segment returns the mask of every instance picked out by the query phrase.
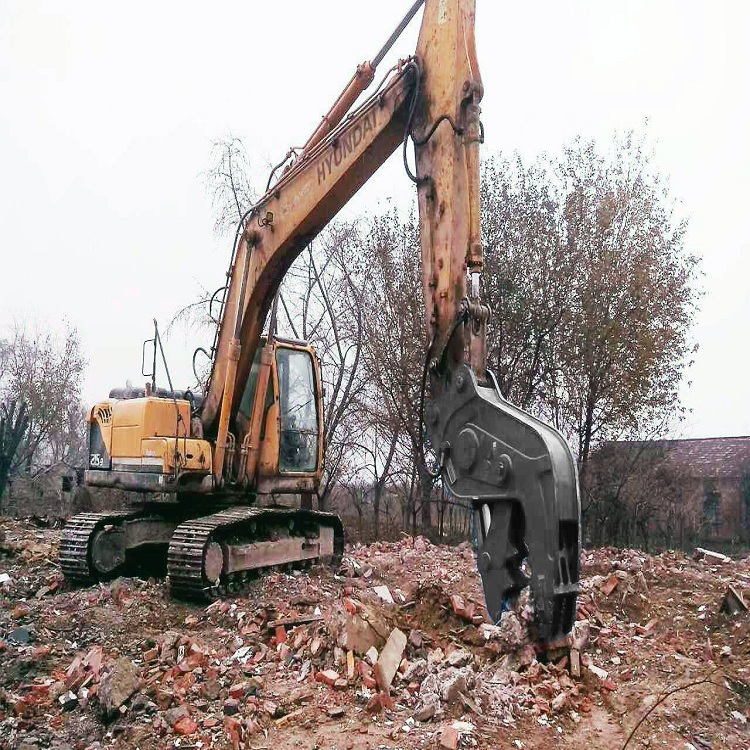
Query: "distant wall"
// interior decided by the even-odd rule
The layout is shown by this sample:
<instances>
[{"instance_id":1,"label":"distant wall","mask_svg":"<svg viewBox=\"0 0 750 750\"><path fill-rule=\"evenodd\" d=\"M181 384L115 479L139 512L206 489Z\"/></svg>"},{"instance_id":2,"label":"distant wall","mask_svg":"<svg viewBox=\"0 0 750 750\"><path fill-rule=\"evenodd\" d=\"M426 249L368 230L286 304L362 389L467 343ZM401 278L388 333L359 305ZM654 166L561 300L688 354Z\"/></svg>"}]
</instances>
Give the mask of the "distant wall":
<instances>
[{"instance_id":1,"label":"distant wall","mask_svg":"<svg viewBox=\"0 0 750 750\"><path fill-rule=\"evenodd\" d=\"M121 490L114 490L99 488L85 488L82 484L82 472L66 468L48 471L35 477L16 477L11 480L0 505L0 514L16 518L36 517L67 518L77 513L90 511L97 512L109 509L121 509L129 506L128 494Z\"/></svg>"}]
</instances>

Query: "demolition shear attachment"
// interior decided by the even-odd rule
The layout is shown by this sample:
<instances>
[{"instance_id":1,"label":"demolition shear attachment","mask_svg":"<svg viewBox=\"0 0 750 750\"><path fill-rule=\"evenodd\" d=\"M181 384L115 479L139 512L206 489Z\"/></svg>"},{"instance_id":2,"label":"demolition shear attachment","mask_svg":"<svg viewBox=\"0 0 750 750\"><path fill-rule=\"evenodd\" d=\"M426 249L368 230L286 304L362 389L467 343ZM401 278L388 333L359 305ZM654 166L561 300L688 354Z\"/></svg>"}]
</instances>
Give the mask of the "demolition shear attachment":
<instances>
[{"instance_id":1,"label":"demolition shear attachment","mask_svg":"<svg viewBox=\"0 0 750 750\"><path fill-rule=\"evenodd\" d=\"M580 502L575 461L564 438L558 431L507 402L488 373L489 385L479 385L473 371L464 364L442 374L439 395L430 400L425 415L429 438L440 459L445 486L455 498L471 504L474 511L477 561L489 613L495 623L500 620L504 607L528 585L531 589L537 641L551 644L569 635L575 622L580 566Z\"/></svg>"}]
</instances>

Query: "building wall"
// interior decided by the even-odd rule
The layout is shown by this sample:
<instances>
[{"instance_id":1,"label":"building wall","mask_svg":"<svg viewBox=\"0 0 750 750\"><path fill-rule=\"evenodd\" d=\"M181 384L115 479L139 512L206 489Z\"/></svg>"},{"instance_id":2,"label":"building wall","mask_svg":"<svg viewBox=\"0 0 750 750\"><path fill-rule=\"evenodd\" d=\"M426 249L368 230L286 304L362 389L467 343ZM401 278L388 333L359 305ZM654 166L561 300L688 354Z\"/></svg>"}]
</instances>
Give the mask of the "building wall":
<instances>
[{"instance_id":1,"label":"building wall","mask_svg":"<svg viewBox=\"0 0 750 750\"><path fill-rule=\"evenodd\" d=\"M747 511L742 490L742 483L740 478L731 477L714 479L708 478L701 483L700 491L697 498L701 504L702 518L706 536L727 539L747 539L749 530L747 520ZM714 493L717 499L715 512L709 496ZM706 487L706 482L710 482L710 488Z\"/></svg>"},{"instance_id":2,"label":"building wall","mask_svg":"<svg viewBox=\"0 0 750 750\"><path fill-rule=\"evenodd\" d=\"M750 490L750 463L744 455L750 450L750 438L710 439L645 443L628 442L604 444L592 457L584 472L582 484L587 538L593 544L637 545L646 547L681 546L685 548L704 543L730 551L736 547L750 544L749 494Z\"/></svg>"}]
</instances>

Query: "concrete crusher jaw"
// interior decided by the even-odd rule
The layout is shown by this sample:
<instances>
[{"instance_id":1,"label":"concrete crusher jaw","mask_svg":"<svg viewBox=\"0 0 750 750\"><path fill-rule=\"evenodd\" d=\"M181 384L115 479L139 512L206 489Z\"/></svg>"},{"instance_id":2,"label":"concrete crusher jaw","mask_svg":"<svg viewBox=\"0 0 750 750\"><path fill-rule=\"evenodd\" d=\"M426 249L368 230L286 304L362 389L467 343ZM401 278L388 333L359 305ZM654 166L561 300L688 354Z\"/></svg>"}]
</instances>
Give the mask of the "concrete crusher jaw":
<instances>
[{"instance_id":1,"label":"concrete crusher jaw","mask_svg":"<svg viewBox=\"0 0 750 750\"><path fill-rule=\"evenodd\" d=\"M555 429L509 404L495 387L480 387L470 367L463 365L444 377L442 393L430 402L425 415L429 437L441 460L443 480L454 497L472 505L475 513L475 529L478 545L477 562L483 585L487 607L493 622L499 621L506 603L516 597L525 586L530 585L534 609L536 637L541 643L553 643L569 635L575 620L579 583L580 539L580 502L575 461L565 440Z\"/></svg>"}]
</instances>

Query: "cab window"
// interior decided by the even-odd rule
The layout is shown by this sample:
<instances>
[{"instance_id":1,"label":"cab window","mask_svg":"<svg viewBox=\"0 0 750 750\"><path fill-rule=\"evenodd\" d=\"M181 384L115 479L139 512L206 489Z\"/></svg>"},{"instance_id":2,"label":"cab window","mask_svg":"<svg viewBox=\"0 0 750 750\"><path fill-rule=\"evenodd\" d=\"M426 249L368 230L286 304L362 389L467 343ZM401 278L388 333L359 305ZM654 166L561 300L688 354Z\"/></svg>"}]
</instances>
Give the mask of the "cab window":
<instances>
[{"instance_id":1,"label":"cab window","mask_svg":"<svg viewBox=\"0 0 750 750\"><path fill-rule=\"evenodd\" d=\"M262 351L266 341L262 340L254 358L243 395L239 407L239 413L240 419L244 420L244 429L249 429L249 422L252 416L252 412L254 404L258 381ZM266 429L266 416L274 401L274 389L272 379L269 378L267 387L262 420L261 419L260 438L262 441L265 437Z\"/></svg>"},{"instance_id":2,"label":"cab window","mask_svg":"<svg viewBox=\"0 0 750 750\"><path fill-rule=\"evenodd\" d=\"M310 472L317 470L318 454L318 409L315 379L312 357L307 351L279 348L276 353L278 373L280 412L280 445L279 468L281 472Z\"/></svg>"},{"instance_id":3,"label":"cab window","mask_svg":"<svg viewBox=\"0 0 750 750\"><path fill-rule=\"evenodd\" d=\"M251 418L260 367L260 362L262 347L258 346L239 406L239 410L247 419Z\"/></svg>"}]
</instances>

